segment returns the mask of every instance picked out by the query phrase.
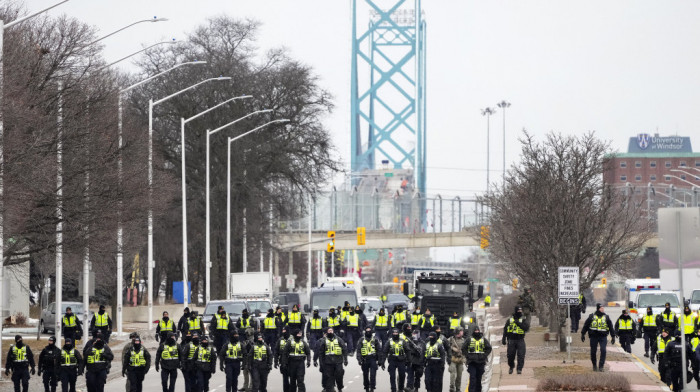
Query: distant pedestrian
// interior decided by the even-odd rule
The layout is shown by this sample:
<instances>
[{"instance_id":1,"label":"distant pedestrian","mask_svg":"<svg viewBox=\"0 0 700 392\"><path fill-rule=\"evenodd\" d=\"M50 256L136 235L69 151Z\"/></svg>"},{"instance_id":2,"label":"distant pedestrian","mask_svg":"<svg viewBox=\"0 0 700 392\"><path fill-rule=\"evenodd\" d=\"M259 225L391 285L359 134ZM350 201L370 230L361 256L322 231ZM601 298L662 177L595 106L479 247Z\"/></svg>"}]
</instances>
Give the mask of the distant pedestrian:
<instances>
[{"instance_id":1,"label":"distant pedestrian","mask_svg":"<svg viewBox=\"0 0 700 392\"><path fill-rule=\"evenodd\" d=\"M569 305L570 309L569 308L570 313L571 323L571 333L578 333L580 323L581 315L586 312L586 300L583 295L579 294L579 304L575 305Z\"/></svg>"},{"instance_id":2,"label":"distant pedestrian","mask_svg":"<svg viewBox=\"0 0 700 392\"><path fill-rule=\"evenodd\" d=\"M588 332L590 343L590 354L593 370L603 372L606 357L607 339L609 334L611 337L611 344L615 344L615 332L613 324L607 314L605 314L604 308L599 302L596 306L596 312L590 315L586 321L581 331L581 341L585 342L585 334ZM596 363L596 353L598 345L600 348L600 360Z\"/></svg>"},{"instance_id":3,"label":"distant pedestrian","mask_svg":"<svg viewBox=\"0 0 700 392\"><path fill-rule=\"evenodd\" d=\"M640 327L641 328L644 340L644 345L645 357L649 357L649 351L651 347L653 352L655 351L657 344L656 342L659 328L656 322L657 317L653 313L651 306L646 309L646 314L643 316Z\"/></svg>"},{"instance_id":4,"label":"distant pedestrian","mask_svg":"<svg viewBox=\"0 0 700 392\"><path fill-rule=\"evenodd\" d=\"M620 344L625 352L631 353L631 344L633 344L636 338L637 324L628 313L628 309L623 309L621 315L615 323L614 327L615 331L619 338Z\"/></svg>"},{"instance_id":5,"label":"distant pedestrian","mask_svg":"<svg viewBox=\"0 0 700 392\"><path fill-rule=\"evenodd\" d=\"M90 332L94 335L98 329L100 332L101 330L104 342L108 344L110 337L112 329L112 320L109 316L105 309L105 305L100 305L98 312L94 314L91 320L90 325Z\"/></svg>"},{"instance_id":6,"label":"distant pedestrian","mask_svg":"<svg viewBox=\"0 0 700 392\"><path fill-rule=\"evenodd\" d=\"M509 368L509 374L512 374L516 365L515 360L517 355L517 374L521 374L524 366L526 351L525 334L529 331L530 325L523 313L523 308L520 306L516 306L513 315L507 320L503 331L502 344L507 346L507 357Z\"/></svg>"},{"instance_id":7,"label":"distant pedestrian","mask_svg":"<svg viewBox=\"0 0 700 392\"><path fill-rule=\"evenodd\" d=\"M471 337L466 339L462 347L462 351L467 361L467 371L469 374L469 392L482 392L482 378L485 371L485 365L492 350L490 342L484 337L479 327L475 327ZM458 386L454 392L461 391Z\"/></svg>"}]
</instances>

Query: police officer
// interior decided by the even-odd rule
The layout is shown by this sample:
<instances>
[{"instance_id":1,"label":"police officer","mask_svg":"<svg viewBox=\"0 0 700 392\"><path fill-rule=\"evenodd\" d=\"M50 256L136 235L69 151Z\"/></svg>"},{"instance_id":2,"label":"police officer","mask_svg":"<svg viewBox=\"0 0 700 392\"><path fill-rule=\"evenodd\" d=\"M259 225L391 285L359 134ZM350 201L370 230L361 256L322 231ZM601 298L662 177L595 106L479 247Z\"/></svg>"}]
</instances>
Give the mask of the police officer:
<instances>
[{"instance_id":1,"label":"police officer","mask_svg":"<svg viewBox=\"0 0 700 392\"><path fill-rule=\"evenodd\" d=\"M423 376L425 359L424 357L425 345L419 334L411 334L407 331L409 334L406 339L410 350L409 355L409 361L407 364L407 373L406 392L415 392L419 390L421 378Z\"/></svg>"},{"instance_id":2,"label":"police officer","mask_svg":"<svg viewBox=\"0 0 700 392\"><path fill-rule=\"evenodd\" d=\"M257 325L256 320L250 318L248 311L244 308L242 315L236 323L236 327L238 330L241 341L245 342L246 352L250 357L250 352L253 348L255 344L254 341L254 331L257 330ZM250 382L251 368L249 364L243 367L243 387L238 390L250 392L252 383Z\"/></svg>"},{"instance_id":3,"label":"police officer","mask_svg":"<svg viewBox=\"0 0 700 392\"><path fill-rule=\"evenodd\" d=\"M225 348L219 352L220 371L225 372L226 378L226 392L236 392L238 387L238 378L242 369L245 365L245 359L247 356L246 345L241 343L239 339L239 335L238 331L234 329L231 334L229 342Z\"/></svg>"},{"instance_id":4,"label":"police officer","mask_svg":"<svg viewBox=\"0 0 700 392\"><path fill-rule=\"evenodd\" d=\"M423 315L421 314L420 307L416 306L413 312L410 316L410 324L413 330L418 330L421 324L422 317Z\"/></svg>"},{"instance_id":5,"label":"police officer","mask_svg":"<svg viewBox=\"0 0 700 392\"><path fill-rule=\"evenodd\" d=\"M429 333L433 331L435 326L435 319L431 312L429 308L426 308L424 315L421 318L420 324L419 326L421 339L425 341L428 339Z\"/></svg>"},{"instance_id":6,"label":"police officer","mask_svg":"<svg viewBox=\"0 0 700 392\"><path fill-rule=\"evenodd\" d=\"M645 314L642 319L640 327L641 328L644 340L644 345L645 357L649 357L649 350L651 346L653 352L655 351L658 328L656 321L656 316L654 315L651 307L648 307Z\"/></svg>"},{"instance_id":7,"label":"police officer","mask_svg":"<svg viewBox=\"0 0 700 392\"><path fill-rule=\"evenodd\" d=\"M382 349L381 367L384 371L386 362L388 361L388 370L390 377L391 392L403 391L404 389L406 377L406 365L409 360L408 354L409 356L410 349L405 339L400 339L400 334L398 329L393 329L391 339ZM397 378L397 370L398 372L398 381Z\"/></svg>"},{"instance_id":8,"label":"police officer","mask_svg":"<svg viewBox=\"0 0 700 392\"><path fill-rule=\"evenodd\" d=\"M142 346L140 338L135 338L131 349L122 362L122 377L128 377L131 388L131 392L142 392L143 388L142 386L145 376L150 369L151 361L150 353Z\"/></svg>"},{"instance_id":9,"label":"police officer","mask_svg":"<svg viewBox=\"0 0 700 392\"><path fill-rule=\"evenodd\" d=\"M657 325L660 325L661 328L666 328L671 336L678 327L678 318L674 312L671 309L670 303L666 301L664 311L657 316Z\"/></svg>"},{"instance_id":10,"label":"police officer","mask_svg":"<svg viewBox=\"0 0 700 392\"><path fill-rule=\"evenodd\" d=\"M609 333L611 337L611 344L615 344L615 331L612 322L608 316L604 311L604 308L599 302L596 306L596 312L590 315L586 321L581 331L581 339L584 343L586 331L589 335L590 345L590 357L592 362L593 370L603 372L606 355L607 339ZM596 363L596 352L598 344L600 347L601 354L599 363Z\"/></svg>"},{"instance_id":11,"label":"police officer","mask_svg":"<svg viewBox=\"0 0 700 392\"><path fill-rule=\"evenodd\" d=\"M197 386L196 392L209 392L209 381L211 377L216 371L216 360L217 356L215 348L210 346L208 337L205 334L201 339L200 344L197 348L194 355L196 372Z\"/></svg>"},{"instance_id":12,"label":"police officer","mask_svg":"<svg viewBox=\"0 0 700 392\"><path fill-rule=\"evenodd\" d=\"M351 307L345 320L346 324L345 328L346 334L345 340L347 345L347 350L349 355L354 356L355 344L360 337L360 331L362 331L362 326L360 320L360 316L356 313L354 308Z\"/></svg>"},{"instance_id":13,"label":"police officer","mask_svg":"<svg viewBox=\"0 0 700 392\"><path fill-rule=\"evenodd\" d=\"M408 316L406 310L403 309L403 305L400 304L396 306L396 311L393 313L391 323L392 328L401 328L403 324L407 322L408 320Z\"/></svg>"},{"instance_id":14,"label":"police officer","mask_svg":"<svg viewBox=\"0 0 700 392\"><path fill-rule=\"evenodd\" d=\"M189 335L189 339L193 339L192 338L196 332L198 336L203 336L205 332L204 329L201 318L198 315L198 311L194 311L190 312L190 316L187 325L187 331Z\"/></svg>"},{"instance_id":15,"label":"police officer","mask_svg":"<svg viewBox=\"0 0 700 392\"><path fill-rule=\"evenodd\" d=\"M248 361L251 371L253 388L253 392L267 392L267 384L269 373L272 367L272 354L269 346L265 344L262 335L255 333L253 346L248 353L249 357Z\"/></svg>"},{"instance_id":16,"label":"police officer","mask_svg":"<svg viewBox=\"0 0 700 392\"><path fill-rule=\"evenodd\" d=\"M326 318L325 322L326 328L323 329L323 331L327 331L327 328L332 328L337 329L341 327L344 322L344 321L341 316L337 312L335 308L331 307L329 310L329 314Z\"/></svg>"},{"instance_id":17,"label":"police officer","mask_svg":"<svg viewBox=\"0 0 700 392\"><path fill-rule=\"evenodd\" d=\"M522 306L516 306L513 315L507 320L503 331L502 344L505 345L507 341L507 354L509 369L509 374L512 374L515 366L515 359L517 354L517 374L521 374L524 363L526 351L526 346L524 338L529 329L530 325L524 317Z\"/></svg>"},{"instance_id":18,"label":"police officer","mask_svg":"<svg viewBox=\"0 0 700 392\"><path fill-rule=\"evenodd\" d=\"M323 319L319 314L319 309L315 306L313 310L313 314L308 323L307 324L307 335L309 340L309 344L312 350L316 352L318 348L318 342L323 336L323 330L328 328Z\"/></svg>"},{"instance_id":19,"label":"police officer","mask_svg":"<svg viewBox=\"0 0 700 392\"><path fill-rule=\"evenodd\" d=\"M657 340L657 345L656 349L652 349L651 363L653 364L656 356L658 359L658 370L660 379L668 385L670 384L670 378L668 374L668 363L666 355L666 349L671 341L671 337L667 329L663 328L661 333Z\"/></svg>"},{"instance_id":20,"label":"police officer","mask_svg":"<svg viewBox=\"0 0 700 392\"><path fill-rule=\"evenodd\" d=\"M180 366L180 353L181 347L177 344L176 337L177 335L172 331L157 350L155 362L155 369L158 373L162 367L161 378L162 392L174 392L177 375L177 371Z\"/></svg>"},{"instance_id":21,"label":"police officer","mask_svg":"<svg viewBox=\"0 0 700 392\"><path fill-rule=\"evenodd\" d=\"M185 307L183 311L183 315L180 318L177 325L177 330L181 335L182 343L185 344L185 338L186 332L188 328L188 320L190 316L190 311L189 307Z\"/></svg>"},{"instance_id":22,"label":"police officer","mask_svg":"<svg viewBox=\"0 0 700 392\"><path fill-rule=\"evenodd\" d=\"M129 336L129 341L124 347L122 351L122 363L124 362L126 357L133 347L134 341L136 338L140 338L138 332L132 332ZM87 357L87 352L91 346L94 341L95 336L92 341L91 339L85 346L83 352L84 357ZM125 385L126 392L130 392L131 390L129 379L127 378ZM102 336L101 331L97 331L96 335L100 337Z\"/></svg>"},{"instance_id":23,"label":"police officer","mask_svg":"<svg viewBox=\"0 0 700 392\"><path fill-rule=\"evenodd\" d=\"M296 303L292 308L292 311L288 315L287 325L288 325L290 329L294 329L294 330L298 329L303 331L304 326L306 322L305 316L299 311L299 307Z\"/></svg>"},{"instance_id":24,"label":"police officer","mask_svg":"<svg viewBox=\"0 0 700 392\"><path fill-rule=\"evenodd\" d=\"M469 374L469 392L482 392L482 379L485 369L486 361L492 350L490 342L483 335L478 326L474 330L471 337L466 339L462 347L462 351L467 360L467 371ZM459 387L454 391L460 391Z\"/></svg>"},{"instance_id":25,"label":"police officer","mask_svg":"<svg viewBox=\"0 0 700 392\"><path fill-rule=\"evenodd\" d=\"M484 306L486 307L490 307L491 305L491 298L490 294L487 294L484 299Z\"/></svg>"},{"instance_id":26,"label":"police officer","mask_svg":"<svg viewBox=\"0 0 700 392\"><path fill-rule=\"evenodd\" d=\"M27 392L30 375L35 375L35 363L33 354L29 346L24 344L21 335L15 335L15 344L10 346L5 363L5 375L9 376L10 371L12 371L12 380L14 384L14 388L15 392L20 392L20 385L23 392ZM31 372L29 369L31 366Z\"/></svg>"},{"instance_id":27,"label":"police officer","mask_svg":"<svg viewBox=\"0 0 700 392\"><path fill-rule=\"evenodd\" d=\"M376 336L379 341L380 341L382 345L386 344L389 338L389 317L386 313L386 310L383 306L375 316L373 328Z\"/></svg>"},{"instance_id":28,"label":"police officer","mask_svg":"<svg viewBox=\"0 0 700 392\"><path fill-rule=\"evenodd\" d=\"M289 392L290 384L289 380L289 376L287 364L287 358L282 354L286 352L286 348L289 343L290 334L289 333L289 327L285 326L282 329L282 333L280 337L273 347L272 351L272 355L274 355L274 365L275 369L279 369L282 376L283 386L283 392Z\"/></svg>"},{"instance_id":29,"label":"police officer","mask_svg":"<svg viewBox=\"0 0 700 392\"><path fill-rule=\"evenodd\" d=\"M105 306L100 304L98 312L94 314L91 320L90 325L90 330L93 336L98 329L102 332L103 339L105 343L109 343L109 339L111 334L112 328L112 320L109 315L105 310Z\"/></svg>"},{"instance_id":30,"label":"police officer","mask_svg":"<svg viewBox=\"0 0 700 392\"><path fill-rule=\"evenodd\" d=\"M56 337L52 336L48 340L48 345L40 352L38 363L38 372L39 376L43 376L44 392L55 392L57 387L58 379L56 364L60 356L60 351L55 344Z\"/></svg>"},{"instance_id":31,"label":"police officer","mask_svg":"<svg viewBox=\"0 0 700 392\"><path fill-rule=\"evenodd\" d=\"M695 332L696 328L696 324L697 318L696 314L691 311L688 305L685 305L683 313L678 317L678 321L677 330L681 331L681 325L683 323L684 333L689 340L689 336Z\"/></svg>"},{"instance_id":32,"label":"police officer","mask_svg":"<svg viewBox=\"0 0 700 392\"><path fill-rule=\"evenodd\" d=\"M265 342L269 345L273 345L278 341L279 331L283 324L281 319L275 315L273 309L269 309L266 316L263 320L263 335Z\"/></svg>"},{"instance_id":33,"label":"police officer","mask_svg":"<svg viewBox=\"0 0 700 392\"><path fill-rule=\"evenodd\" d=\"M311 359L311 350L309 345L303 339L303 335L301 330L296 330L293 334L293 341L290 341L286 346L283 354L286 358L287 365L290 383L290 392L306 392L305 381L305 369L310 367Z\"/></svg>"},{"instance_id":34,"label":"police officer","mask_svg":"<svg viewBox=\"0 0 700 392\"><path fill-rule=\"evenodd\" d=\"M195 362L196 360L195 354L200 344L200 340L199 333L195 331L191 336L190 340L182 349L180 356L182 364L182 371L185 382L185 388L186 392L196 392L198 387L197 380L197 371Z\"/></svg>"},{"instance_id":35,"label":"police officer","mask_svg":"<svg viewBox=\"0 0 700 392\"><path fill-rule=\"evenodd\" d=\"M446 353L450 358L450 364L448 370L450 374L450 392L462 392L461 385L461 381L466 361L466 353L462 352L465 347L466 338L465 340L463 329L460 326L451 337L447 341L445 347Z\"/></svg>"},{"instance_id":36,"label":"police officer","mask_svg":"<svg viewBox=\"0 0 700 392\"><path fill-rule=\"evenodd\" d=\"M459 328L463 326L463 320L462 318L456 310L451 317L449 319L449 330L448 332L451 337L456 331L458 327Z\"/></svg>"},{"instance_id":37,"label":"police officer","mask_svg":"<svg viewBox=\"0 0 700 392\"><path fill-rule=\"evenodd\" d=\"M364 331L364 335L357 345L357 354L356 356L363 373L363 385L366 392L374 391L376 388L376 374L378 366L378 353L381 352L381 343L373 333L371 328L367 327Z\"/></svg>"},{"instance_id":38,"label":"police officer","mask_svg":"<svg viewBox=\"0 0 700 392\"><path fill-rule=\"evenodd\" d=\"M403 324L402 330L399 338L407 344L405 368L406 366L406 380L405 384L406 386L405 390L411 389L414 384L414 373L413 368L411 365L411 356L414 350L413 333L413 329L411 324L407 322Z\"/></svg>"},{"instance_id":39,"label":"police officer","mask_svg":"<svg viewBox=\"0 0 700 392\"><path fill-rule=\"evenodd\" d=\"M176 327L173 321L169 317L168 311L163 311L162 318L159 322L156 328L156 333L155 337L156 341L160 341L162 345L171 333L176 333Z\"/></svg>"},{"instance_id":40,"label":"police officer","mask_svg":"<svg viewBox=\"0 0 700 392\"><path fill-rule=\"evenodd\" d=\"M690 358L693 374L693 379L697 382L699 391L700 389L700 362L697 357L698 347L700 344L700 338L698 338L697 331L690 334L689 342L691 349L693 353Z\"/></svg>"},{"instance_id":41,"label":"police officer","mask_svg":"<svg viewBox=\"0 0 700 392\"><path fill-rule=\"evenodd\" d=\"M72 339L66 339L63 346L60 351L58 360L56 364L56 370L58 377L61 382L62 392L76 392L76 385L77 377L83 375L84 364L83 359L79 351L74 348Z\"/></svg>"},{"instance_id":42,"label":"police officer","mask_svg":"<svg viewBox=\"0 0 700 392\"><path fill-rule=\"evenodd\" d=\"M111 361L115 358L111 350L101 338L101 332L97 334L93 344L85 351L86 372L85 373L88 392L104 392L104 387L107 377L107 372L111 365ZM134 390L132 386L132 391Z\"/></svg>"},{"instance_id":43,"label":"police officer","mask_svg":"<svg viewBox=\"0 0 700 392\"><path fill-rule=\"evenodd\" d=\"M635 340L635 332L637 329L637 324L628 313L628 309L623 309L621 315L615 323L614 329L619 338L620 344L624 351L631 353L631 344L633 344Z\"/></svg>"},{"instance_id":44,"label":"police officer","mask_svg":"<svg viewBox=\"0 0 700 392\"><path fill-rule=\"evenodd\" d=\"M318 366L319 358L321 362L323 377L322 376L323 390L326 392L332 392L335 385L340 392L344 387L343 381L344 371L343 365L347 366L348 362L347 357L347 350L344 341L339 337L335 336L334 328L328 328L325 338L321 340L318 352L314 356L314 366Z\"/></svg>"},{"instance_id":45,"label":"police officer","mask_svg":"<svg viewBox=\"0 0 700 392\"><path fill-rule=\"evenodd\" d=\"M228 342L229 335L234 326L224 307L220 305L217 312L211 320L209 328L213 335L214 341L214 346L217 352L222 350L222 347L226 345Z\"/></svg>"},{"instance_id":46,"label":"police officer","mask_svg":"<svg viewBox=\"0 0 700 392\"><path fill-rule=\"evenodd\" d=\"M586 309L586 301L585 297L581 294L579 294L579 304L575 305L569 305L570 309L571 327L571 333L578 333L581 316L582 313L585 313Z\"/></svg>"},{"instance_id":47,"label":"police officer","mask_svg":"<svg viewBox=\"0 0 700 392\"><path fill-rule=\"evenodd\" d=\"M275 317L279 319L280 319L281 324L279 325L285 325L287 324L287 320L288 318L286 312L284 312L280 306L277 306L275 310Z\"/></svg>"},{"instance_id":48,"label":"police officer","mask_svg":"<svg viewBox=\"0 0 700 392\"><path fill-rule=\"evenodd\" d=\"M687 363L683 363L682 358L683 350L686 350L686 361L692 357L693 353L691 348L687 343L682 341L681 332L679 329L674 332L674 341L670 342L666 348L664 355L667 359L669 371L668 372L670 379L667 380L667 384L670 383L673 387L673 391L683 391L683 374L687 369Z\"/></svg>"},{"instance_id":49,"label":"police officer","mask_svg":"<svg viewBox=\"0 0 700 392\"><path fill-rule=\"evenodd\" d=\"M83 334L82 323L78 317L73 313L71 307L67 307L65 314L62 318L63 337L68 338L74 341L76 340L80 340Z\"/></svg>"},{"instance_id":50,"label":"police officer","mask_svg":"<svg viewBox=\"0 0 700 392\"><path fill-rule=\"evenodd\" d=\"M442 392L442 387L443 377L446 361L449 361L442 343L439 340L436 332L431 332L427 343L426 344L424 361L425 369L425 378L426 390L429 392Z\"/></svg>"}]
</instances>

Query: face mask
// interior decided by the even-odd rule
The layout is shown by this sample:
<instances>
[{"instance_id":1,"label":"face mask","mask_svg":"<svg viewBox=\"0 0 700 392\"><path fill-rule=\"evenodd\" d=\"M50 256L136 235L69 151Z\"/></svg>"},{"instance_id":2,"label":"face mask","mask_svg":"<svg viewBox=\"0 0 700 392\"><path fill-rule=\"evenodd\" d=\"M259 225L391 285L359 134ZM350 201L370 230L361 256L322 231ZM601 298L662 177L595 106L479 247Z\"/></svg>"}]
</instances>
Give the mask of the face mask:
<instances>
[{"instance_id":1,"label":"face mask","mask_svg":"<svg viewBox=\"0 0 700 392\"><path fill-rule=\"evenodd\" d=\"M354 315L355 314L354 310L350 310L349 313L350 315Z\"/></svg>"},{"instance_id":2,"label":"face mask","mask_svg":"<svg viewBox=\"0 0 700 392\"><path fill-rule=\"evenodd\" d=\"M688 309L687 308L684 312L685 315L690 315L691 313L692 312Z\"/></svg>"},{"instance_id":3,"label":"face mask","mask_svg":"<svg viewBox=\"0 0 700 392\"><path fill-rule=\"evenodd\" d=\"M258 341L257 339L257 344L260 345L264 344L263 343L263 340L259 339Z\"/></svg>"},{"instance_id":4,"label":"face mask","mask_svg":"<svg viewBox=\"0 0 700 392\"><path fill-rule=\"evenodd\" d=\"M289 332L285 331L284 330L283 335L285 339L289 338L290 335Z\"/></svg>"},{"instance_id":5,"label":"face mask","mask_svg":"<svg viewBox=\"0 0 700 392\"><path fill-rule=\"evenodd\" d=\"M22 341L18 341L17 343L16 341L16 347L21 348L25 345L23 343Z\"/></svg>"},{"instance_id":6,"label":"face mask","mask_svg":"<svg viewBox=\"0 0 700 392\"><path fill-rule=\"evenodd\" d=\"M405 331L404 330L404 335L406 336L410 336L412 335L412 331L410 329Z\"/></svg>"},{"instance_id":7,"label":"face mask","mask_svg":"<svg viewBox=\"0 0 700 392\"><path fill-rule=\"evenodd\" d=\"M272 317L274 315L272 311L268 312L268 317Z\"/></svg>"},{"instance_id":8,"label":"face mask","mask_svg":"<svg viewBox=\"0 0 700 392\"><path fill-rule=\"evenodd\" d=\"M475 332L471 335L477 339L479 339L484 335L480 332Z\"/></svg>"},{"instance_id":9,"label":"face mask","mask_svg":"<svg viewBox=\"0 0 700 392\"><path fill-rule=\"evenodd\" d=\"M647 315L652 315L653 314L652 310L648 310L647 313Z\"/></svg>"},{"instance_id":10,"label":"face mask","mask_svg":"<svg viewBox=\"0 0 700 392\"><path fill-rule=\"evenodd\" d=\"M329 310L329 315L332 316L336 315L335 314L335 311L331 310L330 312Z\"/></svg>"},{"instance_id":11,"label":"face mask","mask_svg":"<svg viewBox=\"0 0 700 392\"><path fill-rule=\"evenodd\" d=\"M99 313L101 315L102 315L106 312L103 310L99 310L98 314Z\"/></svg>"},{"instance_id":12,"label":"face mask","mask_svg":"<svg viewBox=\"0 0 700 392\"><path fill-rule=\"evenodd\" d=\"M437 337L430 337L430 342L433 344L435 344L437 340Z\"/></svg>"},{"instance_id":13,"label":"face mask","mask_svg":"<svg viewBox=\"0 0 700 392\"><path fill-rule=\"evenodd\" d=\"M314 318L318 318L319 317L319 313L315 311L313 314Z\"/></svg>"},{"instance_id":14,"label":"face mask","mask_svg":"<svg viewBox=\"0 0 700 392\"><path fill-rule=\"evenodd\" d=\"M367 331L366 333L365 331L365 336L367 339L371 338L372 334L372 332L371 331Z\"/></svg>"},{"instance_id":15,"label":"face mask","mask_svg":"<svg viewBox=\"0 0 700 392\"><path fill-rule=\"evenodd\" d=\"M235 343L238 342L239 338L238 335L233 336L231 338L231 342Z\"/></svg>"},{"instance_id":16,"label":"face mask","mask_svg":"<svg viewBox=\"0 0 700 392\"><path fill-rule=\"evenodd\" d=\"M516 317L520 318L522 316L522 312L517 312L515 313Z\"/></svg>"},{"instance_id":17,"label":"face mask","mask_svg":"<svg viewBox=\"0 0 700 392\"><path fill-rule=\"evenodd\" d=\"M397 334L393 335L392 334L392 339L396 341L399 340L399 335Z\"/></svg>"},{"instance_id":18,"label":"face mask","mask_svg":"<svg viewBox=\"0 0 700 392\"><path fill-rule=\"evenodd\" d=\"M170 345L171 345L175 344L175 340L172 338L168 338L167 340L167 344Z\"/></svg>"},{"instance_id":19,"label":"face mask","mask_svg":"<svg viewBox=\"0 0 700 392\"><path fill-rule=\"evenodd\" d=\"M193 313L191 316L190 314L190 319L194 320L196 317Z\"/></svg>"},{"instance_id":20,"label":"face mask","mask_svg":"<svg viewBox=\"0 0 700 392\"><path fill-rule=\"evenodd\" d=\"M379 314L383 316L384 314L385 316L385 314L384 310L380 310Z\"/></svg>"},{"instance_id":21,"label":"face mask","mask_svg":"<svg viewBox=\"0 0 700 392\"><path fill-rule=\"evenodd\" d=\"M140 350L141 346L141 345L139 342L138 344L134 344L134 348L136 351Z\"/></svg>"},{"instance_id":22,"label":"face mask","mask_svg":"<svg viewBox=\"0 0 700 392\"><path fill-rule=\"evenodd\" d=\"M198 338L196 338L192 340L192 343L195 345L199 345L200 341Z\"/></svg>"},{"instance_id":23,"label":"face mask","mask_svg":"<svg viewBox=\"0 0 700 392\"><path fill-rule=\"evenodd\" d=\"M169 317L168 316L164 316L163 319L163 320L167 322L168 320L169 322Z\"/></svg>"},{"instance_id":24,"label":"face mask","mask_svg":"<svg viewBox=\"0 0 700 392\"><path fill-rule=\"evenodd\" d=\"M201 346L206 348L207 346L208 348L208 341L204 341L206 342L202 342L201 345Z\"/></svg>"},{"instance_id":25,"label":"face mask","mask_svg":"<svg viewBox=\"0 0 700 392\"><path fill-rule=\"evenodd\" d=\"M69 344L65 344L63 347L64 350L68 351L72 349L72 345Z\"/></svg>"},{"instance_id":26,"label":"face mask","mask_svg":"<svg viewBox=\"0 0 700 392\"><path fill-rule=\"evenodd\" d=\"M247 310L246 312L244 312L242 313L242 317L247 318L248 316Z\"/></svg>"},{"instance_id":27,"label":"face mask","mask_svg":"<svg viewBox=\"0 0 700 392\"><path fill-rule=\"evenodd\" d=\"M332 340L334 337L334 333L329 333L328 332L327 337Z\"/></svg>"},{"instance_id":28,"label":"face mask","mask_svg":"<svg viewBox=\"0 0 700 392\"><path fill-rule=\"evenodd\" d=\"M298 343L302 338L302 336L297 335L296 337L295 335L295 339Z\"/></svg>"},{"instance_id":29,"label":"face mask","mask_svg":"<svg viewBox=\"0 0 700 392\"><path fill-rule=\"evenodd\" d=\"M96 341L94 344L94 346L98 349L102 349L104 346L104 342L100 340L101 341Z\"/></svg>"},{"instance_id":30,"label":"face mask","mask_svg":"<svg viewBox=\"0 0 700 392\"><path fill-rule=\"evenodd\" d=\"M223 310L219 312L220 315L225 316L226 314L227 313Z\"/></svg>"}]
</instances>

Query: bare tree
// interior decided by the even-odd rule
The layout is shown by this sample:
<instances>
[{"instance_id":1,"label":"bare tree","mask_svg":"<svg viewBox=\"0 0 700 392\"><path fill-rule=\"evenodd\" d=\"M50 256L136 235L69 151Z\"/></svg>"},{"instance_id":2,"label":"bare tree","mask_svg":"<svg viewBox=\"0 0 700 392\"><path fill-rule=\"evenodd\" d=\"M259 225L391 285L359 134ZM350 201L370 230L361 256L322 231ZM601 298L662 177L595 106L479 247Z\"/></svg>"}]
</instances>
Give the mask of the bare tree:
<instances>
[{"instance_id":1,"label":"bare tree","mask_svg":"<svg viewBox=\"0 0 700 392\"><path fill-rule=\"evenodd\" d=\"M603 172L608 163L606 157L610 148L592 133L579 136L564 136L553 133L548 134L544 142L536 142L533 137L525 132L522 141L521 162L509 170L504 185L496 187L481 200L490 208L491 241L490 252L492 260L503 263L510 272L532 287L541 302L547 304L549 315L539 313L539 317L553 317L549 328L558 328L561 349L566 350L562 330L566 320L565 308L558 305L557 281L559 266L575 266L580 268L581 291L587 289L600 273L612 269L626 269L629 263L637 258L651 232L641 206L631 202L632 197L603 183Z\"/></svg>"}]
</instances>

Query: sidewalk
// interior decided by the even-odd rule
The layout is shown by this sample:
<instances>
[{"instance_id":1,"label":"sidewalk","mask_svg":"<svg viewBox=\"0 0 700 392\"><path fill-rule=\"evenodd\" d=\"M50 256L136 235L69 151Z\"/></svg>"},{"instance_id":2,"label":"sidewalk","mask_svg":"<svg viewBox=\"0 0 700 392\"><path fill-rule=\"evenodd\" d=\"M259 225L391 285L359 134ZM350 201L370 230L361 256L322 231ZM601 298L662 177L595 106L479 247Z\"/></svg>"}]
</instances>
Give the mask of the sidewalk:
<instances>
[{"instance_id":1,"label":"sidewalk","mask_svg":"<svg viewBox=\"0 0 700 392\"><path fill-rule=\"evenodd\" d=\"M509 367L507 363L506 347L501 345L501 340L505 318L501 317L496 307L488 310L490 339L493 349L490 378L484 377L484 388L489 387L488 391L535 391L540 380L552 376L583 374L595 377L601 373L593 372L590 357L590 350L588 340L582 344L579 333L572 335L572 362L566 361L568 354L559 352L558 342L545 342L544 333L548 331L539 325L536 317L532 317L532 327L526 338L527 349L524 369L519 376L516 371L508 375ZM671 391L668 387L660 381L654 369L649 368L630 354L624 352L619 345L608 345L605 372L619 374L627 378L633 391Z\"/></svg>"}]
</instances>

